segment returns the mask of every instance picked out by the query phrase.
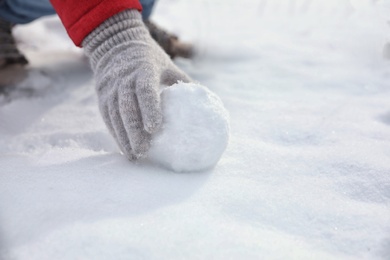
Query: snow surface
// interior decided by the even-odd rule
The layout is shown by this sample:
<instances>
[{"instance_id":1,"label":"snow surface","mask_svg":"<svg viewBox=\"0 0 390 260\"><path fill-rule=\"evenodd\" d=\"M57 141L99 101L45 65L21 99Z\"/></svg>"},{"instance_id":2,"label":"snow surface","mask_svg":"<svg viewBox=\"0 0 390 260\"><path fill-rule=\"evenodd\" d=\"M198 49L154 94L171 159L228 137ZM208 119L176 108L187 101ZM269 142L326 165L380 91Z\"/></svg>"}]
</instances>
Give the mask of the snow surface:
<instances>
[{"instance_id":1,"label":"snow surface","mask_svg":"<svg viewBox=\"0 0 390 260\"><path fill-rule=\"evenodd\" d=\"M229 138L229 115L222 102L218 96L205 87L199 84L179 82L167 88L163 89L161 95L162 109L164 117L162 128L157 133L153 135L152 144L147 156L151 161L163 166L176 172L190 172L206 170L215 166L221 157L227 146Z\"/></svg>"},{"instance_id":2,"label":"snow surface","mask_svg":"<svg viewBox=\"0 0 390 260\"><path fill-rule=\"evenodd\" d=\"M10 102L4 95L0 101L0 259L281 259L390 259L390 61L384 58L384 47L390 40L390 3L386 0L371 1L367 0L222 0L160 0L153 16L159 24L196 43L200 54L194 61L176 60L177 64L194 78L220 96L230 114L230 142L216 168L198 173L178 174L146 162L132 164L122 156L106 129L97 109L92 76L82 52L72 46L56 18L45 19L16 29L18 40L32 62L31 66L49 78L52 84L43 88L18 90Z\"/></svg>"}]
</instances>

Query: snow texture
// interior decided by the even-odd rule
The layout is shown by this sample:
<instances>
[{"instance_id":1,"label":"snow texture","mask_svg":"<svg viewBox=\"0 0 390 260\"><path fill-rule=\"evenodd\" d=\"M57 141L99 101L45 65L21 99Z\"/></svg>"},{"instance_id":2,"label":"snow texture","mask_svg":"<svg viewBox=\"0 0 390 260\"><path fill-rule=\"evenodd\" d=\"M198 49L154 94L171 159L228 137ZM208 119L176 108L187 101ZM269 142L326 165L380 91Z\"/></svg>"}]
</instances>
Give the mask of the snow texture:
<instances>
[{"instance_id":1,"label":"snow texture","mask_svg":"<svg viewBox=\"0 0 390 260\"><path fill-rule=\"evenodd\" d=\"M198 84L181 82L163 89L161 95L163 113L164 117L162 129L153 136L151 148L148 154L150 160L176 172L190 172L206 170L216 165L227 146L229 137L229 117L228 113L219 97L203 86Z\"/></svg>"},{"instance_id":2,"label":"snow texture","mask_svg":"<svg viewBox=\"0 0 390 260\"><path fill-rule=\"evenodd\" d=\"M93 79L88 63L80 50L73 47L56 16L15 28L15 36L31 62L37 84L0 95L0 260L152 259L390 259L390 62L384 57L390 38L390 2L386 0L197 0L159 0L152 19L185 39L196 43L199 55L192 61L177 59L175 63L192 77L220 97L230 116L230 135L229 144L217 165L211 169L194 173L176 173L148 161L131 163L121 154L99 115Z\"/></svg>"}]
</instances>

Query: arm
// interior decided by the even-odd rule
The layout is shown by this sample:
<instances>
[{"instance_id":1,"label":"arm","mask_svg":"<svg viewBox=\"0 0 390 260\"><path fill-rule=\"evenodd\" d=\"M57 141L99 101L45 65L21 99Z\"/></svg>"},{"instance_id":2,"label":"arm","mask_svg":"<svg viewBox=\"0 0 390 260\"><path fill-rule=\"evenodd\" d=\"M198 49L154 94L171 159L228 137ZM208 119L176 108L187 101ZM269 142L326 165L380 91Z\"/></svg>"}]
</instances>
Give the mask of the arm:
<instances>
[{"instance_id":1,"label":"arm","mask_svg":"<svg viewBox=\"0 0 390 260\"><path fill-rule=\"evenodd\" d=\"M59 16L69 35L75 44L75 45L80 47L83 39L96 28L106 20L112 16L126 9L135 9L141 12L142 8L139 0L50 0L54 8Z\"/></svg>"}]
</instances>

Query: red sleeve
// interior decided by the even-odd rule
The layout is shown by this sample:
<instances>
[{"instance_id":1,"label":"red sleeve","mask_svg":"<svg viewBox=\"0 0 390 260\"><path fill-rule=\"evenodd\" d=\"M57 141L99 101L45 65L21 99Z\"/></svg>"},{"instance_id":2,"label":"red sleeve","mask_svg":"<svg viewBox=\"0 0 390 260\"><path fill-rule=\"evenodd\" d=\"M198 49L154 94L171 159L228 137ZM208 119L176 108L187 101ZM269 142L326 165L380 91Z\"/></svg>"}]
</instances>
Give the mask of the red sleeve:
<instances>
[{"instance_id":1,"label":"red sleeve","mask_svg":"<svg viewBox=\"0 0 390 260\"><path fill-rule=\"evenodd\" d=\"M50 0L66 29L70 37L77 46L80 46L84 38L97 27L107 19L116 14L126 9L136 9L141 11L142 7L139 0Z\"/></svg>"}]
</instances>

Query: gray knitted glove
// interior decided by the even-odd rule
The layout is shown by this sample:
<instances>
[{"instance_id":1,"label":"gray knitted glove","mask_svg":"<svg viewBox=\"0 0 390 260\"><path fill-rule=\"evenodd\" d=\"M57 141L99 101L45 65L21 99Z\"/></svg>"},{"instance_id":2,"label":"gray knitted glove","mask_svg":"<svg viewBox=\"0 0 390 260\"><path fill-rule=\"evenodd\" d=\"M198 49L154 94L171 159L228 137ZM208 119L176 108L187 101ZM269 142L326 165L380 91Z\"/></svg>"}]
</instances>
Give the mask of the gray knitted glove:
<instances>
[{"instance_id":1,"label":"gray knitted glove","mask_svg":"<svg viewBox=\"0 0 390 260\"><path fill-rule=\"evenodd\" d=\"M151 134L160 128L162 120L162 114L160 104L160 86L165 85L170 86L178 81L189 82L190 78L173 64L171 60L152 38L143 23L140 12L134 10L126 10L108 19L85 38L82 44L91 64L95 77L100 111L107 126L122 151L131 161L144 156L149 149Z\"/></svg>"}]
</instances>

